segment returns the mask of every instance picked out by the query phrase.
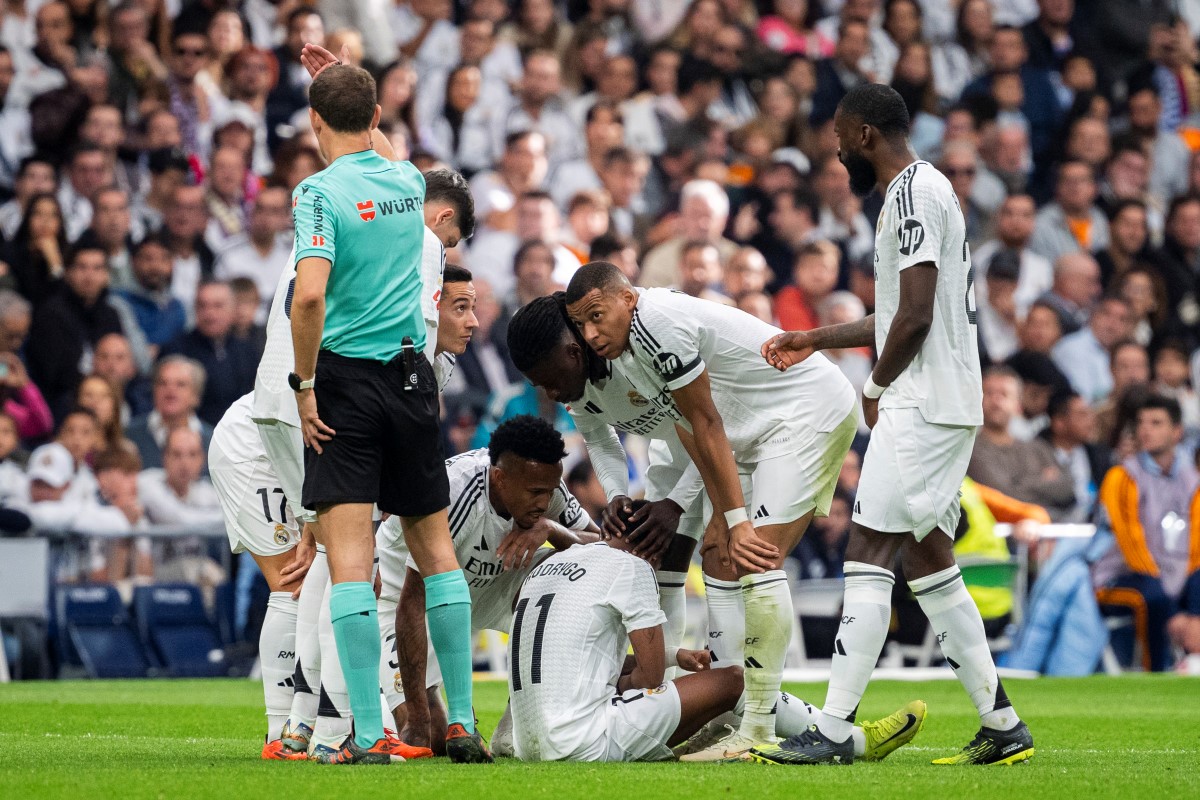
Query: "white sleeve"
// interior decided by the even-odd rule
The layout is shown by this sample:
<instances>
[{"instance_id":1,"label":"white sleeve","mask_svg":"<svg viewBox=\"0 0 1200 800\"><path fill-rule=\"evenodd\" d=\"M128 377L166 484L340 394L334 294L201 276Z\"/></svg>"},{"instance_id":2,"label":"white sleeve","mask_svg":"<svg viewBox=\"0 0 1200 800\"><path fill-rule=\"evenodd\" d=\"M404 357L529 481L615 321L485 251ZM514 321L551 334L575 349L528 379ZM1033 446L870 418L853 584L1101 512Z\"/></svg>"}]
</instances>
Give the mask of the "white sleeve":
<instances>
[{"instance_id":1,"label":"white sleeve","mask_svg":"<svg viewBox=\"0 0 1200 800\"><path fill-rule=\"evenodd\" d=\"M691 383L704 371L705 365L699 351L699 327L695 318L684 314L671 316L647 302L644 295L634 313L631 325L631 337L634 356L663 380L667 389L673 391Z\"/></svg>"},{"instance_id":2,"label":"white sleeve","mask_svg":"<svg viewBox=\"0 0 1200 800\"><path fill-rule=\"evenodd\" d=\"M688 465L666 498L675 502L686 512L705 487L699 471L694 462L689 461Z\"/></svg>"},{"instance_id":3,"label":"white sleeve","mask_svg":"<svg viewBox=\"0 0 1200 800\"><path fill-rule=\"evenodd\" d=\"M559 486L552 495L546 514L565 527L574 530L582 530L586 529L591 520L578 501L567 489L565 482L561 481Z\"/></svg>"},{"instance_id":4,"label":"white sleeve","mask_svg":"<svg viewBox=\"0 0 1200 800\"><path fill-rule=\"evenodd\" d=\"M933 180L921 178L922 169L919 165L899 190L897 202L898 219L896 223L899 248L899 271L924 262L937 265L941 255L949 199L945 196L951 191L948 186L943 187Z\"/></svg>"},{"instance_id":5,"label":"white sleeve","mask_svg":"<svg viewBox=\"0 0 1200 800\"><path fill-rule=\"evenodd\" d=\"M426 328L426 346L424 351L428 361L432 364L435 358L439 317L438 305L441 295L445 262L445 251L440 242L430 229L425 228L422 252L421 273L423 285L421 301L422 313Z\"/></svg>"},{"instance_id":6,"label":"white sleeve","mask_svg":"<svg viewBox=\"0 0 1200 800\"><path fill-rule=\"evenodd\" d=\"M658 587L653 570L647 562L633 556L627 556L621 569L608 592L607 603L621 614L623 625L627 632L649 628L666 623L666 618L660 607L658 595Z\"/></svg>"},{"instance_id":7,"label":"white sleeve","mask_svg":"<svg viewBox=\"0 0 1200 800\"><path fill-rule=\"evenodd\" d=\"M579 433L583 436L589 459L608 501L619 495L628 496L628 464L625 451L615 430L609 425L600 423L589 415L580 414L571 409L570 414Z\"/></svg>"},{"instance_id":8,"label":"white sleeve","mask_svg":"<svg viewBox=\"0 0 1200 800\"><path fill-rule=\"evenodd\" d=\"M443 393L452 376L456 363L456 359L454 355L450 353L441 353L434 358L433 365L436 381L439 393ZM433 335L436 337L436 328Z\"/></svg>"}]
</instances>

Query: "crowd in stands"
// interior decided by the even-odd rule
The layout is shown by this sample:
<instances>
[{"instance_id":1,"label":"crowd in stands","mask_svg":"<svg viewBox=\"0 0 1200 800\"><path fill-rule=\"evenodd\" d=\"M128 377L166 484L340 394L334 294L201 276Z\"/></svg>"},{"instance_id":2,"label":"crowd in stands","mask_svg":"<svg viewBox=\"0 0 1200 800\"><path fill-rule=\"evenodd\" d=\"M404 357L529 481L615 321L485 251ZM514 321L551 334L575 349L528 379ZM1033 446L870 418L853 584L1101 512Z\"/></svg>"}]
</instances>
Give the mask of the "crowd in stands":
<instances>
[{"instance_id":1,"label":"crowd in stands","mask_svg":"<svg viewBox=\"0 0 1200 800\"><path fill-rule=\"evenodd\" d=\"M894 86L909 107L914 150L948 176L966 218L985 378L984 423L969 474L1014 520L1094 521L1109 468L1144 457L1138 409L1170 398L1179 408L1178 464L1158 468L1196 486L1192 459L1200 427L1200 2L1187 0L218 0L8 0L0 15L0 524L106 533L71 568L74 578L221 580L199 539L156 550L136 532L147 524L218 519L204 460L212 427L235 399L252 389L268 307L291 247L290 193L324 165L308 123L302 47L307 41L346 53L377 76L382 134L420 168L447 165L469 177L479 223L474 236L447 254L474 274L479 326L445 393L447 454L480 444L500 420L515 413L538 413L571 433L568 415L522 381L507 355L505 327L521 304L562 287L582 262L611 260L641 287L673 287L794 330L861 319L874 308L873 247L882 198L853 196L832 133L835 108L849 87L874 80ZM859 447L849 456L832 516L817 523L795 555L805 578L838 577L855 486ZM1162 559L1190 560L1200 537L1147 535L1150 563L1121 545L1125 573L1153 576ZM576 437L569 466L576 494L596 511L604 500ZM857 350L828 353L858 389L869 376L874 353Z\"/></svg>"}]
</instances>

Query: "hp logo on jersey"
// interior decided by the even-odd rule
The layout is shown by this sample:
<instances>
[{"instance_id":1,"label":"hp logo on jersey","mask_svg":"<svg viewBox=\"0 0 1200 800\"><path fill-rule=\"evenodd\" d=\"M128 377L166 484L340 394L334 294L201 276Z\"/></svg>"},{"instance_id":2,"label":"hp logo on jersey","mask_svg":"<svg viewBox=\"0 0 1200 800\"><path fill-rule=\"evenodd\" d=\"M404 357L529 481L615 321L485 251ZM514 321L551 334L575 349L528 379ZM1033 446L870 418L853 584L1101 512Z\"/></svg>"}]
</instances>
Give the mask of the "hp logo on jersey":
<instances>
[{"instance_id":1,"label":"hp logo on jersey","mask_svg":"<svg viewBox=\"0 0 1200 800\"><path fill-rule=\"evenodd\" d=\"M896 232L899 244L899 252L903 255L907 256L918 250L925 237L924 231L920 222L911 218L905 220Z\"/></svg>"}]
</instances>

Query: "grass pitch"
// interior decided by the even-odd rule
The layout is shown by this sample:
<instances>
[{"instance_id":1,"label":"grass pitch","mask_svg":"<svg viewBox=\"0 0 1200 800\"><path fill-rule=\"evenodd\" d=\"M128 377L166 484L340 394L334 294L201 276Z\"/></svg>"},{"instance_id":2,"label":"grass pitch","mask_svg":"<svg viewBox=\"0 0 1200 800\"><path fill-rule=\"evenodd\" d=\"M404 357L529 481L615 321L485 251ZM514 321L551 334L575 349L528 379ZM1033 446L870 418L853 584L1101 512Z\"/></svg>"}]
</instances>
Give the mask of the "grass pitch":
<instances>
[{"instance_id":1,"label":"grass pitch","mask_svg":"<svg viewBox=\"0 0 1200 800\"><path fill-rule=\"evenodd\" d=\"M928 761L964 746L977 729L976 714L956 682L877 682L870 687L859 717L873 719L918 696L929 703L929 719L918 739L883 762L842 767L779 767L745 764L526 764L504 759L493 765L454 765L443 759L377 767L345 768L258 760L263 724L260 684L248 680L59 682L0 685L0 798L259 798L308 800L376 798L589 798L811 798L949 798L1039 799L1200 797L1200 680L1164 676L1131 676L1117 679L1011 681L1006 688L1036 736L1037 756L1025 766L980 768L933 767ZM476 683L476 702L483 732L489 733L503 709L506 685L494 682ZM825 686L788 686L800 697L821 703Z\"/></svg>"}]
</instances>

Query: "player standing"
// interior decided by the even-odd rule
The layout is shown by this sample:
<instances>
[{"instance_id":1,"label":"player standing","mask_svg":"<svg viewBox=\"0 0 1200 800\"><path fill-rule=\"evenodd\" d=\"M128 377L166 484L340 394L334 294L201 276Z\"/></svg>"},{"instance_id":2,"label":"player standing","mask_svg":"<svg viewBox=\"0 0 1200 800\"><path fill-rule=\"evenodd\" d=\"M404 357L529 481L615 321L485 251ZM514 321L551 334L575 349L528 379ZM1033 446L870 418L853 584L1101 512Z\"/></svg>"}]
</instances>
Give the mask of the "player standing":
<instances>
[{"instance_id":1,"label":"player standing","mask_svg":"<svg viewBox=\"0 0 1200 800\"><path fill-rule=\"evenodd\" d=\"M858 426L854 390L836 366L823 357L810 360L784 384L760 356L761 341L780 331L742 311L665 289L635 290L615 265L595 261L579 269L566 290L567 311L589 346L605 359L615 361L643 394L670 408L679 425L681 437L701 475L713 511L704 540L708 557L737 566L745 609L746 708L739 730L708 748L682 757L686 760L723 760L775 739L773 715L794 620L791 595L781 562L797 543L814 515L827 515L840 468Z\"/></svg>"},{"instance_id":2,"label":"player standing","mask_svg":"<svg viewBox=\"0 0 1200 800\"><path fill-rule=\"evenodd\" d=\"M909 116L900 95L884 85L868 84L849 91L834 116L840 158L849 171L852 190L861 197L880 187L886 196L878 224L875 259L876 313L859 322L773 336L761 348L766 361L782 371L808 362L819 349L877 346L879 359L863 391L863 411L872 433L862 470L845 565L845 598L826 703L817 724L808 732L773 747L755 749L753 757L778 763L849 763L850 727L887 635L894 576L890 569L898 550L909 585L937 635L945 656L977 708L983 725L973 741L959 753L934 764L1012 764L1034 755L1033 737L1013 709L995 670L979 612L963 582L951 548L960 511L958 495L982 417L982 395L971 266L962 213L950 182L930 164L915 158L908 144Z\"/></svg>"}]
</instances>

